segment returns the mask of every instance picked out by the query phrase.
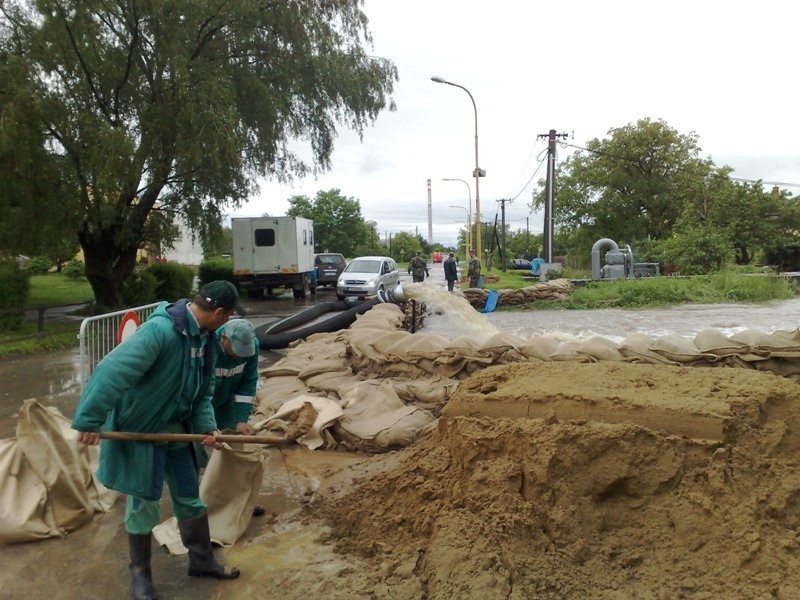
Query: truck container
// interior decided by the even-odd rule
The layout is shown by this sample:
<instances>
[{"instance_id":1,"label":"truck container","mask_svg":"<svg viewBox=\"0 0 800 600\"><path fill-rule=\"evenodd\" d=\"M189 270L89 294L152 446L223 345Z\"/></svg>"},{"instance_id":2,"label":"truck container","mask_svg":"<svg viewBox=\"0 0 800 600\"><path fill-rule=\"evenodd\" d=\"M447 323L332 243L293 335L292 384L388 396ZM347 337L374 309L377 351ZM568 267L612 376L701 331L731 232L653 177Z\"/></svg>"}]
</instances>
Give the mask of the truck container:
<instances>
[{"instance_id":1,"label":"truck container","mask_svg":"<svg viewBox=\"0 0 800 600\"><path fill-rule=\"evenodd\" d=\"M252 299L275 293L276 289L292 289L294 298L303 299L316 292L313 221L300 217L279 216L275 217L244 217L231 219L232 229L234 274L240 286Z\"/></svg>"}]
</instances>

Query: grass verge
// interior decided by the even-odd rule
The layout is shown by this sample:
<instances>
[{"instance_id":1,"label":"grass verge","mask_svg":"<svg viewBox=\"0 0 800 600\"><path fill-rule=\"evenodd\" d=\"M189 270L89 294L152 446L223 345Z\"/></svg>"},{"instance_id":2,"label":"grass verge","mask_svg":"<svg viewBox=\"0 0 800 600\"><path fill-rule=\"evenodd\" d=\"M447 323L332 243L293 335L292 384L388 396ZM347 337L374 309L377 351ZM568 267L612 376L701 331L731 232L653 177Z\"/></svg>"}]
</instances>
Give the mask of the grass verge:
<instances>
[{"instance_id":1,"label":"grass verge","mask_svg":"<svg viewBox=\"0 0 800 600\"><path fill-rule=\"evenodd\" d=\"M28 321L16 330L0 333L0 358L16 354L30 354L38 352L61 349L77 348L78 342L77 337L80 327L80 321L73 321L62 323L46 323L42 335L38 333L38 323Z\"/></svg>"},{"instance_id":2,"label":"grass verge","mask_svg":"<svg viewBox=\"0 0 800 600\"><path fill-rule=\"evenodd\" d=\"M692 277L666 277L593 281L576 288L563 302L543 301L510 307L497 307L506 310L630 308L658 307L690 303L697 304L728 303L754 303L793 298L799 293L796 284L790 279L781 276L748 274L732 271L722 271L711 275ZM502 284L492 284L486 287L501 289Z\"/></svg>"}]
</instances>

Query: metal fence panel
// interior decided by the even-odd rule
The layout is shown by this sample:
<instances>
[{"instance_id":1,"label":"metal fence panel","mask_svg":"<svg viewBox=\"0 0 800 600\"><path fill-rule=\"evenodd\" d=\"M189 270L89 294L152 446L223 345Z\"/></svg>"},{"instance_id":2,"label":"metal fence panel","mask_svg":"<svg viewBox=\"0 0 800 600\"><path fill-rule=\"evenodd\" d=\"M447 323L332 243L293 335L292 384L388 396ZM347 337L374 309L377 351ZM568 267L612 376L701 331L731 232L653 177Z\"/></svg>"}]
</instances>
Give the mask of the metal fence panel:
<instances>
[{"instance_id":1,"label":"metal fence panel","mask_svg":"<svg viewBox=\"0 0 800 600\"><path fill-rule=\"evenodd\" d=\"M82 321L79 332L80 360L80 383L82 388L92 371L102 358L118 345L118 332L122 318L129 312L135 313L140 322L144 322L160 303L156 302L146 305L87 318Z\"/></svg>"}]
</instances>

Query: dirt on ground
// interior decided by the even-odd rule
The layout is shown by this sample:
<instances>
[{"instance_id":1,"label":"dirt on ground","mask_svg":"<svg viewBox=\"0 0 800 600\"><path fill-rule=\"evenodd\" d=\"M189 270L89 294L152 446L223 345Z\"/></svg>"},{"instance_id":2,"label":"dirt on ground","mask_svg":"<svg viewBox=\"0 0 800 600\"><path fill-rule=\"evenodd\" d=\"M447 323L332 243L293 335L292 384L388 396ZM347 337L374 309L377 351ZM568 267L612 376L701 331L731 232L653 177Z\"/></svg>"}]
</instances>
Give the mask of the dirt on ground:
<instances>
[{"instance_id":1,"label":"dirt on ground","mask_svg":"<svg viewBox=\"0 0 800 600\"><path fill-rule=\"evenodd\" d=\"M328 599L639 599L800 598L800 401L800 387L790 379L748 369L655 366L620 363L527 362L486 368L460 383L433 431L422 441L404 450L371 456L344 451L309 451L300 447L270 449L260 500L270 515L253 519L242 539L218 554L243 572L238 580L220 582L186 577L186 556L172 557L154 547L153 578L160 597L181 600L235 598ZM0 548L5 570L0 576L0 596L28 600L42 598L128 597L127 548L122 522L123 503L119 501L112 511L62 539Z\"/></svg>"},{"instance_id":2,"label":"dirt on ground","mask_svg":"<svg viewBox=\"0 0 800 600\"><path fill-rule=\"evenodd\" d=\"M743 369L671 367L617 363L521 363L487 368L461 383L432 434L412 448L366 460L324 477L328 483L314 491L299 528L289 534L296 551L308 553L303 569L270 569L262 572L270 590L288 599L323 594L330 598L656 598L800 598L800 473L797 456L800 443L800 386L776 375ZM243 558L247 547L273 555L269 539L254 537L228 557ZM322 535L298 549L303 527L321 527ZM249 590L266 589L253 579Z\"/></svg>"}]
</instances>

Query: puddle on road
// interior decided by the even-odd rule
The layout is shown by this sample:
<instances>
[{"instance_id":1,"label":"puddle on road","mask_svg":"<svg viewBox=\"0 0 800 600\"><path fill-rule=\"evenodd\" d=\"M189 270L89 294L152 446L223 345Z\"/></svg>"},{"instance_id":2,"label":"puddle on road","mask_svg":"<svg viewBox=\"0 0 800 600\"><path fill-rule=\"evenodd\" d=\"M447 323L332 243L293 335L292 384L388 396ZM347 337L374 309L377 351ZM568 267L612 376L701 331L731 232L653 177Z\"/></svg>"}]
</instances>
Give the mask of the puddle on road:
<instances>
[{"instance_id":1,"label":"puddle on road","mask_svg":"<svg viewBox=\"0 0 800 600\"><path fill-rule=\"evenodd\" d=\"M41 354L27 355L0 360L0 380L2 384L0 391L0 439L14 437L16 429L16 419L14 418L25 399L35 398L47 406L53 406L66 415L72 415L80 395L80 364L78 352L52 352Z\"/></svg>"}]
</instances>

